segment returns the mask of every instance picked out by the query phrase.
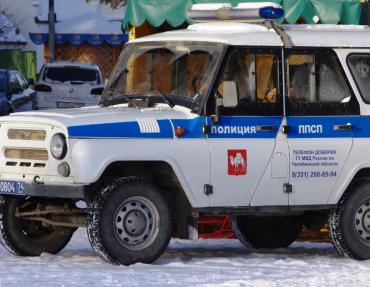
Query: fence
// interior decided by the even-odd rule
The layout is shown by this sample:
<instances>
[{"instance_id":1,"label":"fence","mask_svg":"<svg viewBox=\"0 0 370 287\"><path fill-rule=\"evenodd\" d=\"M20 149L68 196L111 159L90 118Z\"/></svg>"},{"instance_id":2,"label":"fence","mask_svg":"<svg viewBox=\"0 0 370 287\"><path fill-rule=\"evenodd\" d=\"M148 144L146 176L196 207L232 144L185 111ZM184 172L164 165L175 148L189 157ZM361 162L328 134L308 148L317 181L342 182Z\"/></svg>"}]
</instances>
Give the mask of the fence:
<instances>
[{"instance_id":1,"label":"fence","mask_svg":"<svg viewBox=\"0 0 370 287\"><path fill-rule=\"evenodd\" d=\"M13 50L0 50L0 68L17 70L24 74L26 78L32 78L36 81L36 52L31 51L24 52L20 50L11 49Z\"/></svg>"}]
</instances>

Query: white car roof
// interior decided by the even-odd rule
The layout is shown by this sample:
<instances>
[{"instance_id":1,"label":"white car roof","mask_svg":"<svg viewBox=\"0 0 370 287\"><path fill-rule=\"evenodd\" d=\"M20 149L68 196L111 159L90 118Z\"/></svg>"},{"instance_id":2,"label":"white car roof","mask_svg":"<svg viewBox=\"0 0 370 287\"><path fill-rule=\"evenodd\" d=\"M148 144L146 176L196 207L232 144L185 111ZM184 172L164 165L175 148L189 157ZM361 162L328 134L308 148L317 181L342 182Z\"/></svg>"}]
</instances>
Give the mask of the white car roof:
<instances>
[{"instance_id":1,"label":"white car roof","mask_svg":"<svg viewBox=\"0 0 370 287\"><path fill-rule=\"evenodd\" d=\"M46 67L60 67L71 66L83 68L90 69L99 69L97 65L93 63L81 62L62 61L57 61L55 62L50 62L45 64Z\"/></svg>"},{"instance_id":2,"label":"white car roof","mask_svg":"<svg viewBox=\"0 0 370 287\"><path fill-rule=\"evenodd\" d=\"M272 29L260 24L241 23L229 22L212 22L208 23L199 23L189 26L187 29L161 33L136 39L129 43L138 43L164 41L192 41L215 42L233 45L254 46L283 46L283 43L279 35ZM280 25L288 36L293 45L297 47L334 47L359 48L370 47L370 30L368 26L352 25L331 25L320 24L316 25Z\"/></svg>"}]
</instances>

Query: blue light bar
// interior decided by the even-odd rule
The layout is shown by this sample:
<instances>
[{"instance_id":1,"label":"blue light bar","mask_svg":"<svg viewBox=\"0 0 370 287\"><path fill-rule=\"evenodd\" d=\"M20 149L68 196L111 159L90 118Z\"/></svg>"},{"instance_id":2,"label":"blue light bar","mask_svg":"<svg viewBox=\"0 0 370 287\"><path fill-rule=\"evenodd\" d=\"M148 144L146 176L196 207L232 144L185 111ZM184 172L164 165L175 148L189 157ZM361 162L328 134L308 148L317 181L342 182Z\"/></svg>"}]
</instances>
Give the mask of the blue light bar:
<instances>
[{"instance_id":1,"label":"blue light bar","mask_svg":"<svg viewBox=\"0 0 370 287\"><path fill-rule=\"evenodd\" d=\"M248 22L266 20L272 20L277 19L284 16L284 10L282 6L278 4L270 2L262 2L258 3L241 3L235 7L233 7L228 3L197 4L194 4L188 12L187 10L187 16L191 18L197 22L204 22L221 20L234 21Z\"/></svg>"},{"instance_id":2,"label":"blue light bar","mask_svg":"<svg viewBox=\"0 0 370 287\"><path fill-rule=\"evenodd\" d=\"M259 14L261 18L265 19L272 20L280 18L284 16L284 9L282 8L266 7L264 7L259 10Z\"/></svg>"}]
</instances>

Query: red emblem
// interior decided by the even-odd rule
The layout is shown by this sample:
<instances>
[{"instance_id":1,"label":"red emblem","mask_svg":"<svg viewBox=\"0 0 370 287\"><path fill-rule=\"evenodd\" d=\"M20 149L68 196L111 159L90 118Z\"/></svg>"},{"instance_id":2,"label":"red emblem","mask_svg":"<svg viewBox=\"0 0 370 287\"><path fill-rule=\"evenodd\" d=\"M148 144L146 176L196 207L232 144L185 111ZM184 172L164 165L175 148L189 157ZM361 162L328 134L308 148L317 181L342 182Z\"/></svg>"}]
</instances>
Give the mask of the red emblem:
<instances>
[{"instance_id":1,"label":"red emblem","mask_svg":"<svg viewBox=\"0 0 370 287\"><path fill-rule=\"evenodd\" d=\"M237 175L235 176L242 175L246 175L247 173L247 151L245 150L229 150L227 151L228 161L228 175Z\"/></svg>"}]
</instances>

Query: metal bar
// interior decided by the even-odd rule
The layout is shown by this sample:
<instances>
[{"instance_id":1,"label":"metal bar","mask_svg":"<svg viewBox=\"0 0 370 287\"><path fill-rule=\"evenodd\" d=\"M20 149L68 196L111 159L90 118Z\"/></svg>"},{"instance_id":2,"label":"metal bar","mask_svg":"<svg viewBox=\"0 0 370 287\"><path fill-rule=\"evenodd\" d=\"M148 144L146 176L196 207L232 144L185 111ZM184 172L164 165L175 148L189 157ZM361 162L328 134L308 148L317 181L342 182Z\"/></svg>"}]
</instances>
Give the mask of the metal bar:
<instances>
[{"instance_id":1,"label":"metal bar","mask_svg":"<svg viewBox=\"0 0 370 287\"><path fill-rule=\"evenodd\" d=\"M51 220L41 217L25 217L21 219L25 220L36 221L40 221L47 224L55 226L70 227L86 227L86 224L78 223L74 223L62 222Z\"/></svg>"},{"instance_id":2,"label":"metal bar","mask_svg":"<svg viewBox=\"0 0 370 287\"><path fill-rule=\"evenodd\" d=\"M19 217L38 215L57 214L64 214L68 215L75 214L85 214L87 213L87 209L76 209L72 210L60 209L57 209L53 210L44 210L25 212L16 212L15 216L18 217Z\"/></svg>"},{"instance_id":3,"label":"metal bar","mask_svg":"<svg viewBox=\"0 0 370 287\"><path fill-rule=\"evenodd\" d=\"M54 0L49 0L49 9L48 16L49 40L48 44L49 52L49 62L55 61L55 15L54 4Z\"/></svg>"}]
</instances>

